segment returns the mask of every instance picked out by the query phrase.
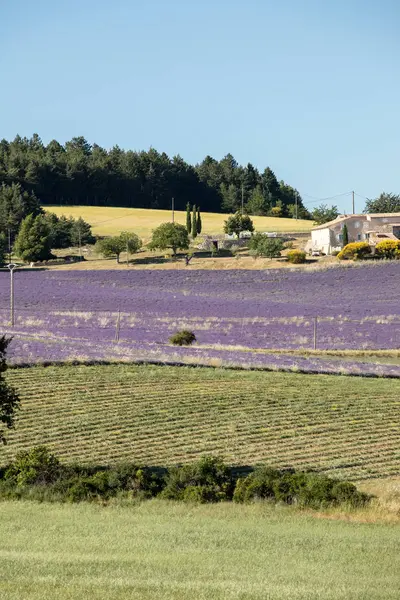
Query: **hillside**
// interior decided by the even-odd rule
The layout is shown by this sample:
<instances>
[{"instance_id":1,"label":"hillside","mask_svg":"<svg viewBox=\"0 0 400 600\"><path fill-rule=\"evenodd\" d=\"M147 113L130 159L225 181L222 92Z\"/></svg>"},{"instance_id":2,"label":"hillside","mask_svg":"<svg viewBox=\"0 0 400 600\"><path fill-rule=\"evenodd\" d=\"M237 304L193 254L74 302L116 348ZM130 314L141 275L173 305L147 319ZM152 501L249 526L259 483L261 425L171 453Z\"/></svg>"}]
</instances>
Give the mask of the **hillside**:
<instances>
[{"instance_id":1,"label":"hillside","mask_svg":"<svg viewBox=\"0 0 400 600\"><path fill-rule=\"evenodd\" d=\"M142 464L165 466L180 462L186 462L205 454L219 454L229 463L239 465L262 463L282 467L313 468L341 477L360 479L398 475L400 471L400 434L398 417L400 384L397 380L266 372L248 372L229 370L154 366L105 365L93 366L37 367L8 370L7 379L21 392L22 408L16 429L8 437L9 443L2 451L2 461L12 458L19 450L42 444L48 445L62 460L101 464L122 461L137 461Z\"/></svg>"},{"instance_id":2,"label":"hillside","mask_svg":"<svg viewBox=\"0 0 400 600\"><path fill-rule=\"evenodd\" d=\"M105 207L75 206L44 206L46 210L54 213L58 216L63 215L67 216L80 217L92 225L93 234L102 236L118 234L123 230L133 231L145 241L151 237L152 230L162 223L171 220L171 211L163 210ZM300 220L271 217L257 217L252 217L257 231L283 232L309 232L314 224L311 220ZM228 215L217 213L202 213L202 234L223 234L223 225ZM175 221L182 224L186 224L186 213L182 211L175 211Z\"/></svg>"}]
</instances>

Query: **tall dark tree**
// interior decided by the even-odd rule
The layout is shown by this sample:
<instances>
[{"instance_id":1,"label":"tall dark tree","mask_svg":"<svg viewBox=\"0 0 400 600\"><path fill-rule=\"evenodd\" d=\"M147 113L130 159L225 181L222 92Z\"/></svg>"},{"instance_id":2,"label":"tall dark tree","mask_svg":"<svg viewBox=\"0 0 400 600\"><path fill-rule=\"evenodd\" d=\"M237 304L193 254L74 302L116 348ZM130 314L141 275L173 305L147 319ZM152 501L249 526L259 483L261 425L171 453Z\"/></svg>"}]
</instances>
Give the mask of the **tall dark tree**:
<instances>
[{"instance_id":1,"label":"tall dark tree","mask_svg":"<svg viewBox=\"0 0 400 600\"><path fill-rule=\"evenodd\" d=\"M348 228L346 223L345 222L343 226L342 233L343 238L342 241L343 247L344 247L349 243L349 239Z\"/></svg>"},{"instance_id":2,"label":"tall dark tree","mask_svg":"<svg viewBox=\"0 0 400 600\"><path fill-rule=\"evenodd\" d=\"M0 233L0 266L2 266L6 263L7 249L7 242L6 237L4 233Z\"/></svg>"},{"instance_id":3,"label":"tall dark tree","mask_svg":"<svg viewBox=\"0 0 400 600\"><path fill-rule=\"evenodd\" d=\"M14 251L19 258L26 262L34 262L47 260L52 257L51 250L51 234L49 226L44 216L42 215L35 216L31 214L23 220L14 247Z\"/></svg>"},{"instance_id":4,"label":"tall dark tree","mask_svg":"<svg viewBox=\"0 0 400 600\"><path fill-rule=\"evenodd\" d=\"M189 201L186 206L186 226L188 234L190 234L192 229L191 210L191 209Z\"/></svg>"},{"instance_id":5,"label":"tall dark tree","mask_svg":"<svg viewBox=\"0 0 400 600\"><path fill-rule=\"evenodd\" d=\"M192 237L194 240L197 236L197 220L196 205L193 205L192 214Z\"/></svg>"},{"instance_id":6,"label":"tall dark tree","mask_svg":"<svg viewBox=\"0 0 400 600\"><path fill-rule=\"evenodd\" d=\"M15 424L16 412L19 408L20 402L18 395L15 389L6 382L4 378L4 374L7 368L6 357L6 350L11 340L2 336L0 339L0 442L6 443L6 439L5 434L7 429L13 428Z\"/></svg>"},{"instance_id":7,"label":"tall dark tree","mask_svg":"<svg viewBox=\"0 0 400 600\"><path fill-rule=\"evenodd\" d=\"M197 210L196 226L197 228L197 234L201 234L202 228L202 221L199 207Z\"/></svg>"},{"instance_id":8,"label":"tall dark tree","mask_svg":"<svg viewBox=\"0 0 400 600\"><path fill-rule=\"evenodd\" d=\"M0 232L3 232L12 244L23 219L30 214L37 215L42 213L39 201L33 193L29 193L23 190L20 184L12 183L10 186L3 183L0 187Z\"/></svg>"}]
</instances>

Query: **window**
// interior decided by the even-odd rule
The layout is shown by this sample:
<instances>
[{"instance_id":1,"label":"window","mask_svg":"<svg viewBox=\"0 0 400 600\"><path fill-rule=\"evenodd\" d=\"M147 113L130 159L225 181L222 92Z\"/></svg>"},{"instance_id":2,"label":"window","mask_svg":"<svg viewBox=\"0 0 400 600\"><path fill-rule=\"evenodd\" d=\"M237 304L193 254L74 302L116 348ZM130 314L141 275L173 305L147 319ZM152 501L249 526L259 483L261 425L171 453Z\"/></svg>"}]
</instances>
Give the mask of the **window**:
<instances>
[{"instance_id":1,"label":"window","mask_svg":"<svg viewBox=\"0 0 400 600\"><path fill-rule=\"evenodd\" d=\"M357 234L357 239L359 242L362 238L362 235L361 234Z\"/></svg>"},{"instance_id":2,"label":"window","mask_svg":"<svg viewBox=\"0 0 400 600\"><path fill-rule=\"evenodd\" d=\"M339 241L343 241L343 235L341 234L339 234L338 239L339 237Z\"/></svg>"}]
</instances>

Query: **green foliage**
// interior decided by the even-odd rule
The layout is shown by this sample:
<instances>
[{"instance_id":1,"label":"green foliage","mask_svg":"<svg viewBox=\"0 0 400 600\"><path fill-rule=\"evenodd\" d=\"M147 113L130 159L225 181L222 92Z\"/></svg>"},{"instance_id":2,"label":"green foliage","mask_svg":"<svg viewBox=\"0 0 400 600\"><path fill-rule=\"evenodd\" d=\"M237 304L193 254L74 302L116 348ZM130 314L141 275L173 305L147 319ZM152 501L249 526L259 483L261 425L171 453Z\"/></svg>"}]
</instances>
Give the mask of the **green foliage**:
<instances>
[{"instance_id":1,"label":"green foliage","mask_svg":"<svg viewBox=\"0 0 400 600\"><path fill-rule=\"evenodd\" d=\"M171 336L169 340L171 344L176 345L183 346L187 346L192 344L196 341L196 337L194 333L190 331L186 330L182 330L182 331L177 332Z\"/></svg>"},{"instance_id":2,"label":"green foliage","mask_svg":"<svg viewBox=\"0 0 400 600\"><path fill-rule=\"evenodd\" d=\"M233 215L229 216L229 217L224 223L224 232L231 235L234 234L239 238L241 232L254 232L254 227L253 222L249 216L250 215L242 214L238 211Z\"/></svg>"},{"instance_id":3,"label":"green foliage","mask_svg":"<svg viewBox=\"0 0 400 600\"><path fill-rule=\"evenodd\" d=\"M95 247L96 252L102 254L105 258L116 257L117 263L119 262L120 253L128 251L128 253L133 254L137 252L142 247L142 242L136 234L129 232L120 232L122 233L118 236L109 237L98 240Z\"/></svg>"},{"instance_id":4,"label":"green foliage","mask_svg":"<svg viewBox=\"0 0 400 600\"><path fill-rule=\"evenodd\" d=\"M199 207L197 210L196 226L197 228L197 233L198 235L201 234L202 228L202 221Z\"/></svg>"},{"instance_id":5,"label":"green foliage","mask_svg":"<svg viewBox=\"0 0 400 600\"><path fill-rule=\"evenodd\" d=\"M192 237L194 240L197 236L197 218L196 207L197 206L193 205L192 216Z\"/></svg>"},{"instance_id":6,"label":"green foliage","mask_svg":"<svg viewBox=\"0 0 400 600\"><path fill-rule=\"evenodd\" d=\"M52 483L60 476L61 468L59 460L44 446L39 446L27 451L19 452L16 456L15 460L6 471L5 476L5 480L14 480L17 486L21 486Z\"/></svg>"},{"instance_id":7,"label":"green foliage","mask_svg":"<svg viewBox=\"0 0 400 600\"><path fill-rule=\"evenodd\" d=\"M96 240L91 231L91 226L80 217L76 220L71 218L70 223L71 223L70 232L71 245L76 246L95 243Z\"/></svg>"},{"instance_id":8,"label":"green foliage","mask_svg":"<svg viewBox=\"0 0 400 600\"><path fill-rule=\"evenodd\" d=\"M311 472L282 471L264 467L257 469L245 478L240 478L237 482L233 498L235 502L243 503L263 499L269 499L275 502L282 502L288 504L296 504L317 509L323 507L340 505L344 503L353 507L363 506L370 501L371 496L358 491L355 486L347 482L340 482L325 475Z\"/></svg>"},{"instance_id":9,"label":"green foliage","mask_svg":"<svg viewBox=\"0 0 400 600\"><path fill-rule=\"evenodd\" d=\"M329 206L325 204L321 204L312 211L312 218L317 226L333 220L339 216L339 211L337 206Z\"/></svg>"},{"instance_id":10,"label":"green foliage","mask_svg":"<svg viewBox=\"0 0 400 600\"><path fill-rule=\"evenodd\" d=\"M260 256L269 258L271 259L276 258L281 256L281 253L284 248L284 243L281 238L277 238L269 237L261 233L256 233L251 239L249 243L249 248L252 255L256 257Z\"/></svg>"},{"instance_id":11,"label":"green foliage","mask_svg":"<svg viewBox=\"0 0 400 600\"><path fill-rule=\"evenodd\" d=\"M19 183L13 183L9 186L4 183L0 187L0 233L4 233L7 239L9 235L12 243L13 243L23 220L30 214L37 216L43 212L35 195L36 194L25 192Z\"/></svg>"},{"instance_id":12,"label":"green foliage","mask_svg":"<svg viewBox=\"0 0 400 600\"><path fill-rule=\"evenodd\" d=\"M302 264L306 262L307 260L306 253L303 251L295 249L291 249L287 254L287 261L293 264Z\"/></svg>"},{"instance_id":13,"label":"green foliage","mask_svg":"<svg viewBox=\"0 0 400 600\"><path fill-rule=\"evenodd\" d=\"M191 234L192 229L191 210L190 203L188 202L186 206L186 228L189 235Z\"/></svg>"},{"instance_id":14,"label":"green foliage","mask_svg":"<svg viewBox=\"0 0 400 600\"><path fill-rule=\"evenodd\" d=\"M80 217L77 220L72 217L68 218L64 216L58 217L55 213L46 212L44 217L50 229L51 243L51 247L54 249L64 249L72 246L76 246L88 244L93 244L96 240L91 231L91 226Z\"/></svg>"},{"instance_id":15,"label":"green foliage","mask_svg":"<svg viewBox=\"0 0 400 600\"><path fill-rule=\"evenodd\" d=\"M171 247L175 256L178 249L185 250L189 248L189 240L187 231L185 227L179 224L173 223L163 223L153 231L152 239L148 247L151 249L159 249L163 250Z\"/></svg>"},{"instance_id":16,"label":"green foliage","mask_svg":"<svg viewBox=\"0 0 400 600\"><path fill-rule=\"evenodd\" d=\"M35 217L32 213L23 220L14 246L14 253L25 262L34 262L47 260L53 257L51 253L51 236L50 229L45 217L42 214Z\"/></svg>"},{"instance_id":17,"label":"green foliage","mask_svg":"<svg viewBox=\"0 0 400 600\"><path fill-rule=\"evenodd\" d=\"M338 260L359 260L365 258L371 254L371 248L367 242L353 242L348 244L341 250L337 256Z\"/></svg>"},{"instance_id":18,"label":"green foliage","mask_svg":"<svg viewBox=\"0 0 400 600\"><path fill-rule=\"evenodd\" d=\"M165 483L165 487L161 494L163 498L174 500L205 502L214 502L231 500L233 491L233 483L230 470L219 457L205 457L194 463L169 469Z\"/></svg>"},{"instance_id":19,"label":"green foliage","mask_svg":"<svg viewBox=\"0 0 400 600\"><path fill-rule=\"evenodd\" d=\"M0 443L6 443L5 433L5 429L10 429L14 427L15 423L16 412L20 406L20 400L16 391L4 378L4 374L7 369L6 356L7 348L12 339L1 336L0 339Z\"/></svg>"},{"instance_id":20,"label":"green foliage","mask_svg":"<svg viewBox=\"0 0 400 600\"><path fill-rule=\"evenodd\" d=\"M377 243L375 249L377 257L388 259L400 259L400 241L388 239Z\"/></svg>"},{"instance_id":21,"label":"green foliage","mask_svg":"<svg viewBox=\"0 0 400 600\"><path fill-rule=\"evenodd\" d=\"M0 266L4 265L6 263L7 247L7 242L6 237L4 233L0 233Z\"/></svg>"},{"instance_id":22,"label":"green foliage","mask_svg":"<svg viewBox=\"0 0 400 600\"><path fill-rule=\"evenodd\" d=\"M348 228L346 223L344 223L342 231L342 244L343 248L349 244L349 241Z\"/></svg>"},{"instance_id":23,"label":"green foliage","mask_svg":"<svg viewBox=\"0 0 400 600\"><path fill-rule=\"evenodd\" d=\"M382 193L378 198L374 199L370 199L366 201L364 212L367 213L385 213L400 212L400 195L396 194L388 193Z\"/></svg>"},{"instance_id":24,"label":"green foliage","mask_svg":"<svg viewBox=\"0 0 400 600\"><path fill-rule=\"evenodd\" d=\"M253 189L251 193L248 201L246 204L246 211L251 215L267 215L269 209L268 202L266 198L260 184L257 187Z\"/></svg>"},{"instance_id":25,"label":"green foliage","mask_svg":"<svg viewBox=\"0 0 400 600\"><path fill-rule=\"evenodd\" d=\"M201 205L203 212L234 212L241 207L242 185L245 203L249 202L254 190L259 189L265 198L265 211L281 201L283 214L287 214L287 205L294 203L294 188L278 181L272 170L268 167L261 173L251 164L239 165L232 155L228 154L219 161L207 155L198 165L190 165L178 155L172 158L152 148L147 151L122 150L115 144L109 151L96 144L90 145L83 136L74 137L63 145L54 140L45 145L36 133L29 139L18 136L12 141L2 140L0 144L0 160L2 180L22 186L21 190L33 190L43 205L66 205L121 206L145 208L170 209L171 195L175 200L175 210L184 210L189 197L192 204ZM30 207L19 219L35 211ZM18 225L12 237L17 233Z\"/></svg>"}]
</instances>

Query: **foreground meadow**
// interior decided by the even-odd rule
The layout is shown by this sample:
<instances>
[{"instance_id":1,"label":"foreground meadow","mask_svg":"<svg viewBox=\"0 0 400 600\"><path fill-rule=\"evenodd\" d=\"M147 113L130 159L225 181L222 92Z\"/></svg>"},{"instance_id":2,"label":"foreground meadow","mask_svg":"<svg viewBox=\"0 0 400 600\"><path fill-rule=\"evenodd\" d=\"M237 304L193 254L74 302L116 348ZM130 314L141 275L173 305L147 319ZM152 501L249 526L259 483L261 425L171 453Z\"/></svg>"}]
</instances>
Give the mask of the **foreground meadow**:
<instances>
[{"instance_id":1,"label":"foreground meadow","mask_svg":"<svg viewBox=\"0 0 400 600\"><path fill-rule=\"evenodd\" d=\"M76 206L44 206L46 211L54 213L58 216L72 216L76 218L81 217L91 225L94 234L102 236L119 234L123 230L133 231L145 241L149 240L154 229L160 224L171 220L171 211L146 209L106 207ZM256 230L274 232L310 232L314 223L310 220L299 220L283 218L256 216L252 217ZM202 213L202 232L210 235L223 233L223 224L229 215L218 213ZM175 211L175 222L186 225L186 211Z\"/></svg>"},{"instance_id":2,"label":"foreground meadow","mask_svg":"<svg viewBox=\"0 0 400 600\"><path fill-rule=\"evenodd\" d=\"M9 369L6 379L20 391L22 405L16 429L8 434L9 443L1 450L2 462L13 459L17 451L45 444L64 462L87 464L114 464L125 461L150 466L165 466L190 462L208 454L219 455L230 465L249 465L264 464L280 468L314 469L336 477L356 480L398 476L400 472L400 425L399 414L400 382L395 379L369 379L357 377L315 375L163 366L100 365L96 366L62 366Z\"/></svg>"},{"instance_id":3,"label":"foreground meadow","mask_svg":"<svg viewBox=\"0 0 400 600\"><path fill-rule=\"evenodd\" d=\"M4 600L126 600L181 600L191 598L202 600L348 600L382 600L397 599L400 582L399 528L396 524L349 522L319 519L288 509L260 504L243 506L227 505L187 505L156 501L150 501L129 507L82 505L49 505L30 502L0 502L0 560L1 564L0 597Z\"/></svg>"}]
</instances>

